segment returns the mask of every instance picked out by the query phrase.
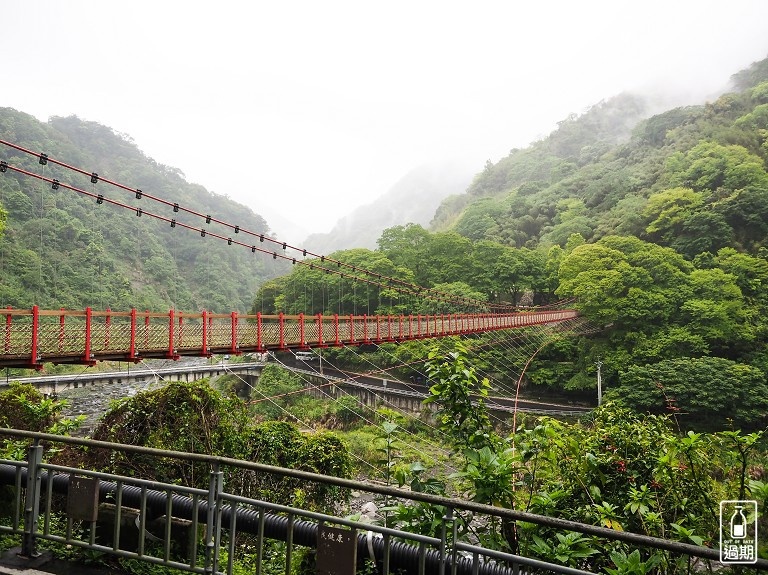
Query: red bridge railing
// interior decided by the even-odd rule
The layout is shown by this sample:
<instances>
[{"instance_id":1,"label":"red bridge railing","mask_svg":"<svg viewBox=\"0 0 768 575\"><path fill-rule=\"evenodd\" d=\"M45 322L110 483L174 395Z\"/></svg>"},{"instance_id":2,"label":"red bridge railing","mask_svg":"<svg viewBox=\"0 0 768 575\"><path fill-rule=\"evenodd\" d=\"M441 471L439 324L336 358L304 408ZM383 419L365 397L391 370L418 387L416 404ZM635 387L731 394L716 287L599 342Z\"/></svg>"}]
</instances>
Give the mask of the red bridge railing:
<instances>
[{"instance_id":1,"label":"red bridge railing","mask_svg":"<svg viewBox=\"0 0 768 575\"><path fill-rule=\"evenodd\" d=\"M265 351L383 343L477 333L565 321L579 315L573 310L530 311L502 314L463 314L376 316L278 315L249 315L232 312L227 314L179 312L173 309L166 313L131 310L127 312L83 310L41 310L36 306L31 309L7 309L1 334L0 367L41 367L44 362L92 364L100 360L138 361L149 358L177 358L181 356L208 356L218 353L236 354Z\"/></svg>"}]
</instances>

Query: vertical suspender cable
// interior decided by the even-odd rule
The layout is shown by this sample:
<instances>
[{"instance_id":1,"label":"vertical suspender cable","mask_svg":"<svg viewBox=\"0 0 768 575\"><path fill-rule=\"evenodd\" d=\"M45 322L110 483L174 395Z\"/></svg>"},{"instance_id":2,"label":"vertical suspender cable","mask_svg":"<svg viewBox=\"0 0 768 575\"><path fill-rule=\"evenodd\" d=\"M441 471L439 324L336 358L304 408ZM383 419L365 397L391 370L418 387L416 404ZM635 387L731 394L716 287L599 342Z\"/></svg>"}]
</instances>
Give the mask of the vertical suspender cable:
<instances>
[{"instance_id":1,"label":"vertical suspender cable","mask_svg":"<svg viewBox=\"0 0 768 575\"><path fill-rule=\"evenodd\" d=\"M44 202L45 181L40 180L40 244L38 268L38 273L39 275L37 288L36 299L37 303L45 305L45 303L41 301L41 292L43 284L43 279L42 264L44 256L44 219L45 215ZM41 154L39 162L43 167L42 169L46 172L47 160L47 155Z\"/></svg>"},{"instance_id":2,"label":"vertical suspender cable","mask_svg":"<svg viewBox=\"0 0 768 575\"><path fill-rule=\"evenodd\" d=\"M89 250L94 257L94 261L89 262L93 269L91 281L91 291L90 302L95 302L95 288L98 281L97 272L98 274L98 266L96 260L99 250L93 245L97 239L97 235L95 227L98 218L94 210L88 210L91 222L91 233L88 247L93 249ZM95 194L95 183L91 180L92 193Z\"/></svg>"},{"instance_id":3,"label":"vertical suspender cable","mask_svg":"<svg viewBox=\"0 0 768 575\"><path fill-rule=\"evenodd\" d=\"M170 232L170 248L174 263L175 271L171 279L172 283L171 298L171 306L173 310L177 309L176 302L177 304L177 283L176 278L180 271L177 258L175 236L172 228Z\"/></svg>"},{"instance_id":4,"label":"vertical suspender cable","mask_svg":"<svg viewBox=\"0 0 768 575\"><path fill-rule=\"evenodd\" d=\"M205 251L206 257L206 286L209 294L213 295L215 289L211 282L211 271L210 250L203 248L204 253Z\"/></svg>"}]
</instances>

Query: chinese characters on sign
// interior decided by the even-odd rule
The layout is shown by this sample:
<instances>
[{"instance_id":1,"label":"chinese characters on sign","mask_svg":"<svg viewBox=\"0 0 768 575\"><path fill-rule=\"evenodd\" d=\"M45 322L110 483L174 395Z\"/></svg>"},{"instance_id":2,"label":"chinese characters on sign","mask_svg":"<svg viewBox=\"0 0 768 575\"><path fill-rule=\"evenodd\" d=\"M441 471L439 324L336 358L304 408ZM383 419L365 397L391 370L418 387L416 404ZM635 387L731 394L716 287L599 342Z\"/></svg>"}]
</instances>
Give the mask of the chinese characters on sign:
<instances>
[{"instance_id":1,"label":"chinese characters on sign","mask_svg":"<svg viewBox=\"0 0 768 575\"><path fill-rule=\"evenodd\" d=\"M730 564L746 564L757 563L757 544L758 540L757 525L757 502L752 500L728 500L720 502L720 562Z\"/></svg>"},{"instance_id":2,"label":"chinese characters on sign","mask_svg":"<svg viewBox=\"0 0 768 575\"><path fill-rule=\"evenodd\" d=\"M356 548L357 538L355 530L341 529L320 525L318 532L317 549L317 575L354 575L356 566Z\"/></svg>"}]
</instances>

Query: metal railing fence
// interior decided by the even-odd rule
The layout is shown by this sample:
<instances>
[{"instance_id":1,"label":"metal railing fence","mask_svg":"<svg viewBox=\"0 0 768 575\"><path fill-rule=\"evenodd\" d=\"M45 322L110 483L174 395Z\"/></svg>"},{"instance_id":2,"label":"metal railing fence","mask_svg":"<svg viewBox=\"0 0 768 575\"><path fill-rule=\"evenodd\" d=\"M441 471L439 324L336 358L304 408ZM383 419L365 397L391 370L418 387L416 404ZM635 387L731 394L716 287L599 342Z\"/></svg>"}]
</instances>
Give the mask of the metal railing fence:
<instances>
[{"instance_id":1,"label":"metal railing fence","mask_svg":"<svg viewBox=\"0 0 768 575\"><path fill-rule=\"evenodd\" d=\"M358 566L366 566L367 572L453 575L543 573L582 574L586 571L483 547L475 540L461 539L458 526L468 517L480 522L528 522L538 526L576 532L633 548L665 550L671 555L712 560L720 559L718 550L433 495L221 457L176 452L19 430L0 429L0 437L25 443L26 461L0 460L0 485L8 486L0 494L0 533L20 536L22 556L35 557L42 542L65 545L129 559L163 565L188 572L230 575L245 565L251 573L264 574L267 562L278 556L286 574L296 572L297 564L313 556L319 573L355 573ZM442 515L438 531L431 536L391 528L353 516L316 512L225 492L224 471L234 469L361 492L393 501L435 505ZM43 449L63 444L159 458L157 462L175 460L208 465L207 490L47 463L43 459ZM755 569L768 569L768 561L758 560Z\"/></svg>"},{"instance_id":2,"label":"metal railing fence","mask_svg":"<svg viewBox=\"0 0 768 575\"><path fill-rule=\"evenodd\" d=\"M136 361L152 358L206 357L216 353L229 354L379 343L451 336L566 322L579 316L576 310L538 310L504 313L374 316L362 315L274 315L229 313L225 314L180 312L172 309L167 312L95 310L43 310L34 306L30 309L4 309L5 321L0 323L0 366L38 368L45 362L93 365L98 360Z\"/></svg>"}]
</instances>

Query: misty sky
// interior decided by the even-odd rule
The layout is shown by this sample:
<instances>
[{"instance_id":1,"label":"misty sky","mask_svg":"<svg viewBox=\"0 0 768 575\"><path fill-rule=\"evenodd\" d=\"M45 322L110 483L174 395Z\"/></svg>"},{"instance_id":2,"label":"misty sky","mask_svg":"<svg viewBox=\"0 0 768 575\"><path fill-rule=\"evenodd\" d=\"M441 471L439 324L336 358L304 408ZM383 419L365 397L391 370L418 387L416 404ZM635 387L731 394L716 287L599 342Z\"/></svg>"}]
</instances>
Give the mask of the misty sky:
<instances>
[{"instance_id":1,"label":"misty sky","mask_svg":"<svg viewBox=\"0 0 768 575\"><path fill-rule=\"evenodd\" d=\"M337 219L382 194L409 170L427 161L451 159L481 170L486 158L494 161L548 133L566 116L626 90L666 90L700 101L725 87L731 74L768 55L768 2L761 0L530 1L366 1L209 2L170 0L93 1L2 0L0 50L3 65L0 103L46 120L50 115L77 115L130 135L146 155L183 171L189 180L245 203L267 219L280 238L298 242L309 232L329 231ZM304 232L290 229L277 220L276 210Z\"/></svg>"}]
</instances>

